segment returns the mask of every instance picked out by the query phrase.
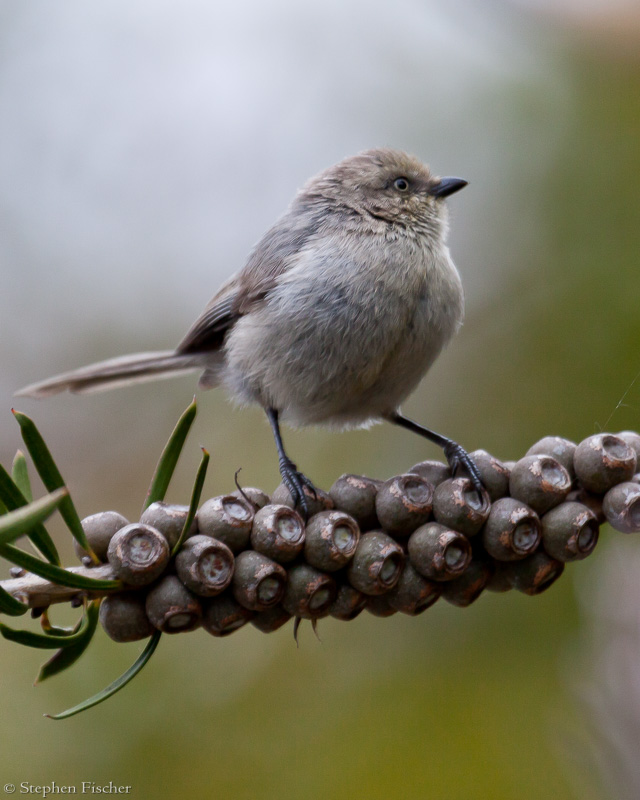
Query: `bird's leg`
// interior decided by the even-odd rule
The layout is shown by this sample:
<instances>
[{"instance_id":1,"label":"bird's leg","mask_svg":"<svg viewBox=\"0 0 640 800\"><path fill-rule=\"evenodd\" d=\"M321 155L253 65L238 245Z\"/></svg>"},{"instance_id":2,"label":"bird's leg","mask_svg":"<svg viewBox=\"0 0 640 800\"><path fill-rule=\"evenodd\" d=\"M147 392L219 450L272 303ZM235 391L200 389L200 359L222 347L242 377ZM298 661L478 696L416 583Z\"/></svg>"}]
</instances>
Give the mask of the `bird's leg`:
<instances>
[{"instance_id":1,"label":"bird's leg","mask_svg":"<svg viewBox=\"0 0 640 800\"><path fill-rule=\"evenodd\" d=\"M289 491L294 502L294 506L300 506L306 518L310 514L304 490L305 485L316 496L316 489L312 483L297 467L286 454L281 436L277 410L272 408L265 409L272 429L279 458L279 470L285 485Z\"/></svg>"},{"instance_id":2,"label":"bird's leg","mask_svg":"<svg viewBox=\"0 0 640 800\"><path fill-rule=\"evenodd\" d=\"M460 444L409 419L396 412L385 415L385 419L391 422L428 439L441 447L453 473L461 466L465 468L476 491L481 495L484 488L476 465L465 449Z\"/></svg>"}]
</instances>

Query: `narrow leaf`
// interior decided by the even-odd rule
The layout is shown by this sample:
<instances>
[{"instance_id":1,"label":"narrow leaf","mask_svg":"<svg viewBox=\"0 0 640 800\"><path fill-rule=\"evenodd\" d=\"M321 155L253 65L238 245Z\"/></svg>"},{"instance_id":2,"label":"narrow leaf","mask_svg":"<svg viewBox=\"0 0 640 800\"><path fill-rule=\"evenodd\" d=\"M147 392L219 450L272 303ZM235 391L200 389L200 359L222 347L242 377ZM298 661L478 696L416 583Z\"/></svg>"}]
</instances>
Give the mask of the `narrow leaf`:
<instances>
[{"instance_id":1,"label":"narrow leaf","mask_svg":"<svg viewBox=\"0 0 640 800\"><path fill-rule=\"evenodd\" d=\"M143 508L143 511L154 502L164 500L165 495L187 436L196 415L196 397L183 413L175 427L162 453L151 482Z\"/></svg>"},{"instance_id":2,"label":"narrow leaf","mask_svg":"<svg viewBox=\"0 0 640 800\"><path fill-rule=\"evenodd\" d=\"M43 438L32 420L24 414L13 409L13 413L20 426L23 440L38 472L47 490L51 492L65 485L64 481ZM78 542L91 556L95 563L99 562L87 540L77 511L70 496L60 505L60 512L73 536Z\"/></svg>"},{"instance_id":3,"label":"narrow leaf","mask_svg":"<svg viewBox=\"0 0 640 800\"><path fill-rule=\"evenodd\" d=\"M0 612L9 616L19 616L25 613L29 610L29 605L20 601L15 598L3 588L0 586Z\"/></svg>"},{"instance_id":4,"label":"narrow leaf","mask_svg":"<svg viewBox=\"0 0 640 800\"><path fill-rule=\"evenodd\" d=\"M28 470L27 462L23 452L19 449L15 455L12 467L12 477L14 482L28 502L32 502L33 498Z\"/></svg>"},{"instance_id":5,"label":"narrow leaf","mask_svg":"<svg viewBox=\"0 0 640 800\"><path fill-rule=\"evenodd\" d=\"M61 488L42 498L18 509L11 511L0 517L0 546L7 544L26 534L36 525L47 519L68 495L66 488Z\"/></svg>"},{"instance_id":6,"label":"narrow leaf","mask_svg":"<svg viewBox=\"0 0 640 800\"><path fill-rule=\"evenodd\" d=\"M114 694L121 689L136 676L150 659L157 646L161 635L161 631L156 631L150 639L145 648L134 664L122 675L107 687L103 690L91 698L67 710L56 715L44 715L50 718L57 720L67 718L90 708L102 702Z\"/></svg>"},{"instance_id":7,"label":"narrow leaf","mask_svg":"<svg viewBox=\"0 0 640 800\"><path fill-rule=\"evenodd\" d=\"M46 662L42 665L35 682L38 683L63 671L71 666L80 658L88 646L95 632L98 623L100 600L94 600L87 606L87 626L84 632L84 636L71 647L60 649Z\"/></svg>"},{"instance_id":8,"label":"narrow leaf","mask_svg":"<svg viewBox=\"0 0 640 800\"><path fill-rule=\"evenodd\" d=\"M0 546L0 556L25 569L58 585L98 592L121 589L123 584L117 580L110 580L96 579L70 572L62 568L43 561L10 544Z\"/></svg>"},{"instance_id":9,"label":"narrow leaf","mask_svg":"<svg viewBox=\"0 0 640 800\"><path fill-rule=\"evenodd\" d=\"M210 456L206 449L201 448L203 455L197 472L190 503L188 514L179 538L172 550L171 555L173 556L179 551L195 517L198 507L206 474Z\"/></svg>"},{"instance_id":10,"label":"narrow leaf","mask_svg":"<svg viewBox=\"0 0 640 800\"><path fill-rule=\"evenodd\" d=\"M75 646L78 642L82 642L89 624L89 616L85 612L80 626L75 633L62 635L48 634L42 634L26 630L16 630L0 622L0 635L6 639L27 646L42 649L52 649L67 648Z\"/></svg>"},{"instance_id":11,"label":"narrow leaf","mask_svg":"<svg viewBox=\"0 0 640 800\"><path fill-rule=\"evenodd\" d=\"M5 512L12 511L27 505L28 501L6 470L0 464L0 503ZM60 559L56 548L50 536L42 524L37 524L28 534L30 539L44 557L54 564L60 565Z\"/></svg>"}]
</instances>

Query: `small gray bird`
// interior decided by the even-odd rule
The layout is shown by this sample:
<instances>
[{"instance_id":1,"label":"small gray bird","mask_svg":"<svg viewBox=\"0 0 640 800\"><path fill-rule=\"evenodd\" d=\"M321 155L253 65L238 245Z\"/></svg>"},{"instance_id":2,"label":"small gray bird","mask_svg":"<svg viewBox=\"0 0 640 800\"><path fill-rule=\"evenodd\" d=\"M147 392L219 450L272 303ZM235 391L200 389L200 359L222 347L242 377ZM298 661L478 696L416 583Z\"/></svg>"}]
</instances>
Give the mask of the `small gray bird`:
<instances>
[{"instance_id":1,"label":"small gray bird","mask_svg":"<svg viewBox=\"0 0 640 800\"><path fill-rule=\"evenodd\" d=\"M466 185L465 179L436 177L416 158L392 149L373 149L346 159L309 180L298 193L288 210L254 247L244 268L223 285L174 351L143 353L108 360L25 387L17 394L42 398L62 391L91 392L201 369L200 388L224 386L239 403L256 403L263 407L273 430L282 478L296 503L307 509L303 486L314 487L287 456L282 442L279 420L294 426L317 424L342 429L367 426L385 419L426 437L442 447L452 469L464 466L479 492L482 486L475 464L461 445L402 416L398 409L463 322L463 289L446 244L447 212L444 199Z\"/></svg>"}]
</instances>

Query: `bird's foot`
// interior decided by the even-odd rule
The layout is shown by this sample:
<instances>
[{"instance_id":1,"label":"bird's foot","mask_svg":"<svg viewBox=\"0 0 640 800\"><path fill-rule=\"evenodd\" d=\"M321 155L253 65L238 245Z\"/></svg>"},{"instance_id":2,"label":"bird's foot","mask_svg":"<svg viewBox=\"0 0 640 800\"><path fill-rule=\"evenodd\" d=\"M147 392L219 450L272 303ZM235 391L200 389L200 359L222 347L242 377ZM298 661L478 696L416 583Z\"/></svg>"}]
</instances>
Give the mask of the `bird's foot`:
<instances>
[{"instance_id":1,"label":"bird's foot","mask_svg":"<svg viewBox=\"0 0 640 800\"><path fill-rule=\"evenodd\" d=\"M464 448L456 442L451 441L444 446L444 453L450 467L451 471L454 475L459 468L465 468L474 487L481 499L484 493L484 487L477 467L475 463Z\"/></svg>"},{"instance_id":2,"label":"bird's foot","mask_svg":"<svg viewBox=\"0 0 640 800\"><path fill-rule=\"evenodd\" d=\"M317 500L317 490L313 484L303 473L298 470L296 466L290 459L285 457L280 459L279 466L282 479L290 494L294 503L294 507L300 507L306 520L309 516L309 509L305 487Z\"/></svg>"}]
</instances>

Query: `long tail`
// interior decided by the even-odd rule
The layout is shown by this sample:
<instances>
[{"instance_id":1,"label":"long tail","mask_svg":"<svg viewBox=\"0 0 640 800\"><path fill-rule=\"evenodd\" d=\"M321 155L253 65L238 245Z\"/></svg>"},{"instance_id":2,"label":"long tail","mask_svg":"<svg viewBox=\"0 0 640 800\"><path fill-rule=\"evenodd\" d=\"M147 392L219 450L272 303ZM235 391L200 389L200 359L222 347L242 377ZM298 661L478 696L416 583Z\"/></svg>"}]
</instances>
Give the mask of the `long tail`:
<instances>
[{"instance_id":1,"label":"long tail","mask_svg":"<svg viewBox=\"0 0 640 800\"><path fill-rule=\"evenodd\" d=\"M172 351L137 353L100 362L24 387L15 395L41 398L50 396L67 390L73 393L93 393L131 384L172 377L180 373L204 368L202 362L196 355L178 354Z\"/></svg>"}]
</instances>

